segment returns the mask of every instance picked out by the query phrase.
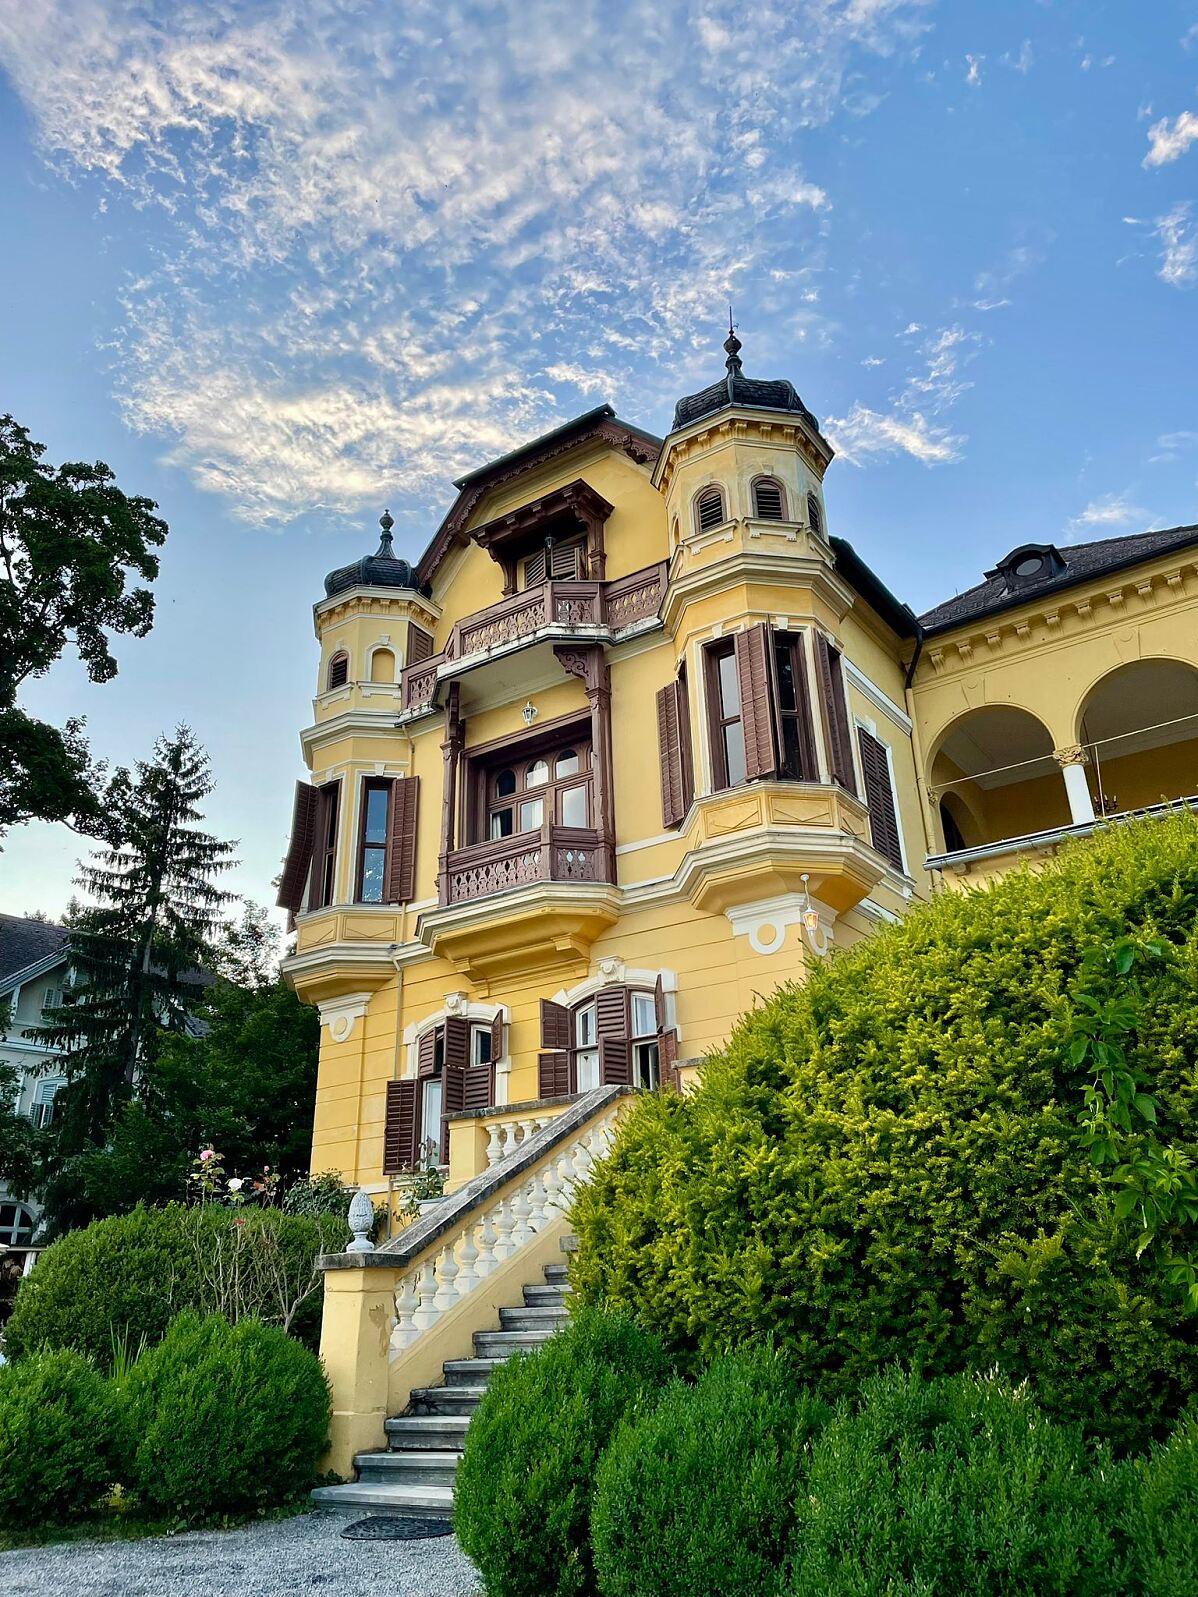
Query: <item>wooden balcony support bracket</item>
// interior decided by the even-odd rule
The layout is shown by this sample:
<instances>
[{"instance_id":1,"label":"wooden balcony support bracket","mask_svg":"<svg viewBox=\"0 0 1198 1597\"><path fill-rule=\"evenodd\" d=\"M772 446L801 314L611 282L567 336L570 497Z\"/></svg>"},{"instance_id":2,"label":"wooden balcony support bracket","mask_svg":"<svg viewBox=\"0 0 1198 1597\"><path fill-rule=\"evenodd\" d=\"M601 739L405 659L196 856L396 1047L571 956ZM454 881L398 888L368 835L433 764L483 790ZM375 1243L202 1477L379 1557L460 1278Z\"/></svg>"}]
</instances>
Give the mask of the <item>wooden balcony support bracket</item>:
<instances>
[{"instance_id":1,"label":"wooden balcony support bracket","mask_svg":"<svg viewBox=\"0 0 1198 1597\"><path fill-rule=\"evenodd\" d=\"M590 705L594 774L593 792L595 816L595 828L606 857L602 880L615 881L614 771L612 753L610 669L601 643L579 646L555 646L554 654L565 671L581 679Z\"/></svg>"},{"instance_id":2,"label":"wooden balcony support bracket","mask_svg":"<svg viewBox=\"0 0 1198 1597\"><path fill-rule=\"evenodd\" d=\"M441 746L443 755L443 801L441 835L442 847L439 859L439 885L442 901L447 902L449 856L455 847L457 828L457 801L460 767L464 738L464 728L460 712L460 683L454 681L449 686L446 708L446 737Z\"/></svg>"}]
</instances>

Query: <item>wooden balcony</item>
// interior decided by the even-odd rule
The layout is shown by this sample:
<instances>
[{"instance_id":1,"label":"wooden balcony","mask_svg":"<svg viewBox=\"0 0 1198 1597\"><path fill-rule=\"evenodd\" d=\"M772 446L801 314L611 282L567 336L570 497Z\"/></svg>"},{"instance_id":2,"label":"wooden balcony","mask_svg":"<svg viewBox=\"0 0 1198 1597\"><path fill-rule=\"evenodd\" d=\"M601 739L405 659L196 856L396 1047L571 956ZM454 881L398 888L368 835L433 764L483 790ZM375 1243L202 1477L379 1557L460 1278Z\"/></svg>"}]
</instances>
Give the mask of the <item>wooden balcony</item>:
<instances>
[{"instance_id":1,"label":"wooden balcony","mask_svg":"<svg viewBox=\"0 0 1198 1597\"><path fill-rule=\"evenodd\" d=\"M442 652L402 671L403 710L425 710L433 703L440 668L449 663L458 662L531 640L546 629L553 629L560 636L580 627L599 629L610 636L635 623L656 616L665 594L667 567L663 561L608 583L591 580L554 580L504 599L456 621Z\"/></svg>"},{"instance_id":2,"label":"wooden balcony","mask_svg":"<svg viewBox=\"0 0 1198 1597\"><path fill-rule=\"evenodd\" d=\"M439 896L442 906L455 906L512 890L548 882L602 883L614 881L612 852L594 829L556 827L547 823L540 828L451 850L444 858Z\"/></svg>"}]
</instances>

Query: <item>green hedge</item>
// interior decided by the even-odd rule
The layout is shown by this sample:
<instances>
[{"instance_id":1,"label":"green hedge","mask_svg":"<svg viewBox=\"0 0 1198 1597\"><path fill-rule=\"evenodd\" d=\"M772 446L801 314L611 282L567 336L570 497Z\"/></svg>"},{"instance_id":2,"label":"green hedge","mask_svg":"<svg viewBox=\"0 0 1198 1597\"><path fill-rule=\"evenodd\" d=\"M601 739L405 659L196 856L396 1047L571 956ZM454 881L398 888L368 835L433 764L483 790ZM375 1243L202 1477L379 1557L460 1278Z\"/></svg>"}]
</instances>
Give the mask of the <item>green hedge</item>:
<instances>
[{"instance_id":1,"label":"green hedge","mask_svg":"<svg viewBox=\"0 0 1198 1597\"><path fill-rule=\"evenodd\" d=\"M719 1593L721 1597L772 1597L785 1589L785 1564L793 1526L795 1496L801 1491L812 1437L830 1418L826 1407L797 1388L792 1369L773 1351L758 1348L715 1361L692 1387L675 1380L655 1409L621 1428L602 1458L596 1480L592 1536L599 1590L607 1597L693 1597L697 1593Z\"/></svg>"},{"instance_id":2,"label":"green hedge","mask_svg":"<svg viewBox=\"0 0 1198 1597\"><path fill-rule=\"evenodd\" d=\"M249 1319L232 1326L219 1315L202 1318L188 1310L173 1321L162 1341L141 1355L125 1386L131 1444L127 1478L144 1509L180 1522L200 1523L269 1509L295 1500L314 1483L317 1462L327 1442L330 1392L319 1360L290 1336Z\"/></svg>"},{"instance_id":3,"label":"green hedge","mask_svg":"<svg viewBox=\"0 0 1198 1597\"><path fill-rule=\"evenodd\" d=\"M0 1526L22 1528L48 1523L65 1524L85 1514L119 1477L122 1432L117 1394L86 1358L69 1351L40 1352L19 1363L0 1366Z\"/></svg>"},{"instance_id":4,"label":"green hedge","mask_svg":"<svg viewBox=\"0 0 1198 1597\"><path fill-rule=\"evenodd\" d=\"M1046 1408L1124 1446L1143 1446L1198 1387L1198 1330L1118 1230L1076 1133L1081 1081L1066 1059L1071 984L1084 951L1141 928L1170 940L1177 957L1135 969L1144 994L1135 1062L1151 1075L1169 1140L1195 1154L1194 1068L1198 1047L1198 818L1190 816L1118 827L1071 848L1039 874L1020 870L979 892L949 893L824 964L746 1017L690 1098L645 1094L624 1122L615 1149L574 1205L580 1248L571 1275L583 1299L630 1310L681 1356L708 1356L754 1337L775 1336L805 1379L830 1396L852 1392L873 1372L896 1360L928 1374L990 1368L1033 1381Z\"/></svg>"},{"instance_id":5,"label":"green hedge","mask_svg":"<svg viewBox=\"0 0 1198 1597\"><path fill-rule=\"evenodd\" d=\"M1198 1575L1198 1414L1192 1411L1181 1423L1165 1443L1154 1448L1150 1457L1128 1466L1131 1478L1119 1527L1130 1549L1129 1592L1144 1593L1146 1597L1192 1597Z\"/></svg>"},{"instance_id":6,"label":"green hedge","mask_svg":"<svg viewBox=\"0 0 1198 1597\"><path fill-rule=\"evenodd\" d=\"M160 1209L140 1208L67 1234L40 1254L36 1267L22 1283L6 1331L6 1353L17 1359L43 1346L73 1348L92 1357L103 1369L111 1364L115 1342L125 1339L132 1346L160 1341L173 1317L185 1308L222 1312L232 1319L247 1314L280 1325L304 1288L314 1287L287 1324L291 1334L313 1349L318 1346L322 1297L319 1282L313 1283L312 1265L317 1253L342 1247L348 1234L344 1219L284 1214L277 1210L232 1209L216 1205L188 1208L174 1203ZM241 1285L235 1302L227 1286L235 1273ZM281 1295L274 1284L281 1278L288 1285ZM240 1266L236 1273L228 1267L235 1258Z\"/></svg>"},{"instance_id":7,"label":"green hedge","mask_svg":"<svg viewBox=\"0 0 1198 1597\"><path fill-rule=\"evenodd\" d=\"M585 1311L535 1353L517 1356L496 1370L468 1429L455 1487L454 1524L460 1543L481 1571L488 1597L590 1597L596 1590L589 1540L591 1500L598 1458L620 1421L639 1406L650 1404L670 1373L661 1346L626 1317Z\"/></svg>"}]
</instances>

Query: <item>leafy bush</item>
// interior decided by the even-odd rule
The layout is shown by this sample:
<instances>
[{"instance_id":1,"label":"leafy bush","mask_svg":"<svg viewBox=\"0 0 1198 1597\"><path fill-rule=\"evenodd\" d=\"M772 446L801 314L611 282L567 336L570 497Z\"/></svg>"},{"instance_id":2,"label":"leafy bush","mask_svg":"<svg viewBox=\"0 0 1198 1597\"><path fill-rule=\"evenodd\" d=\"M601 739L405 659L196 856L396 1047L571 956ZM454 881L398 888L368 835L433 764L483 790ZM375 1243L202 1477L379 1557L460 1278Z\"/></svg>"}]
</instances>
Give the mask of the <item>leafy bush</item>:
<instances>
[{"instance_id":1,"label":"leafy bush","mask_svg":"<svg viewBox=\"0 0 1198 1597\"><path fill-rule=\"evenodd\" d=\"M655 1409L622 1426L599 1464L592 1520L592 1541L599 1588L605 1597L691 1597L696 1593L719 1592L722 1597L769 1597L780 1589L793 1522L795 1497L801 1491L811 1437L830 1417L824 1405L797 1387L793 1372L776 1353L759 1348L714 1361L693 1387L676 1380Z\"/></svg>"},{"instance_id":2,"label":"leafy bush","mask_svg":"<svg viewBox=\"0 0 1198 1597\"><path fill-rule=\"evenodd\" d=\"M1198 1382L1196 1323L1133 1248L1113 1214L1112 1191L1088 1158L1077 1123L1087 1071L1068 1060L1073 1008L1068 994L1085 953L1131 932L1171 942L1172 957L1136 968L1139 1024L1129 1058L1149 1079L1172 1148L1195 1150L1194 1063L1198 1048L1198 816L1110 828L1038 872L1017 871L979 892L948 893L818 968L744 1019L692 1096L644 1095L625 1119L614 1150L574 1205L581 1248L571 1273L583 1299L631 1310L680 1354L710 1354L770 1334L793 1356L802 1378L830 1395L852 1393L869 1374L897 1360L929 1375L996 1366L1017 1380L1030 1376L1045 1407L1125 1446L1140 1446L1178 1412Z\"/></svg>"},{"instance_id":3,"label":"leafy bush","mask_svg":"<svg viewBox=\"0 0 1198 1597\"><path fill-rule=\"evenodd\" d=\"M532 1355L518 1355L495 1372L469 1428L456 1480L454 1522L460 1543L482 1572L488 1597L586 1597L596 1591L589 1541L591 1500L598 1458L622 1418L653 1401L670 1370L660 1345L625 1316L584 1310L569 1326Z\"/></svg>"},{"instance_id":4,"label":"leafy bush","mask_svg":"<svg viewBox=\"0 0 1198 1597\"><path fill-rule=\"evenodd\" d=\"M1131 1550L1133 1575L1127 1589L1151 1597L1191 1597L1198 1568L1198 1412L1192 1412L1180 1423L1167 1442L1154 1448L1150 1456L1126 1467L1131 1478L1130 1499L1120 1522Z\"/></svg>"},{"instance_id":5,"label":"leafy bush","mask_svg":"<svg viewBox=\"0 0 1198 1597\"><path fill-rule=\"evenodd\" d=\"M349 1206L357 1190L356 1186L344 1184L340 1172L326 1171L297 1180L286 1189L281 1203L285 1213L312 1217L333 1216L337 1218L348 1235L347 1217Z\"/></svg>"},{"instance_id":6,"label":"leafy bush","mask_svg":"<svg viewBox=\"0 0 1198 1597\"><path fill-rule=\"evenodd\" d=\"M52 1522L63 1523L86 1513L119 1476L120 1444L117 1397L91 1363L77 1353L63 1350L38 1353L19 1363L0 1366L0 1524L13 1528Z\"/></svg>"},{"instance_id":7,"label":"leafy bush","mask_svg":"<svg viewBox=\"0 0 1198 1597\"><path fill-rule=\"evenodd\" d=\"M288 1215L275 1210L234 1210L214 1205L190 1208L175 1204L161 1209L137 1209L67 1234L43 1252L31 1274L22 1282L6 1332L6 1352L19 1358L42 1346L75 1348L106 1368L111 1361L114 1343L127 1336L153 1343L161 1338L172 1318L184 1308L225 1313L231 1320L251 1315L283 1326L311 1348L318 1344L321 1309L320 1277L313 1268L317 1253L342 1247L347 1232L343 1218Z\"/></svg>"},{"instance_id":8,"label":"leafy bush","mask_svg":"<svg viewBox=\"0 0 1198 1597\"><path fill-rule=\"evenodd\" d=\"M199 1522L266 1509L294 1500L313 1483L317 1462L328 1440L329 1390L320 1362L312 1353L277 1329L246 1319L233 1326L217 1314L203 1318L188 1310L173 1321L162 1341L144 1353L129 1374L126 1391L133 1444L129 1464L130 1482L145 1508L179 1522Z\"/></svg>"},{"instance_id":9,"label":"leafy bush","mask_svg":"<svg viewBox=\"0 0 1198 1597\"><path fill-rule=\"evenodd\" d=\"M1125 1597L1131 1588L1109 1512L1119 1484L1117 1471L1103 1451L1088 1448L1078 1427L1048 1421L1025 1387L1013 1388L1002 1378L959 1377L929 1381L894 1370L865 1382L858 1405L846 1403L814 1441L805 1486L798 1498L792 1597L890 1597L950 1591L960 1597Z\"/></svg>"}]
</instances>

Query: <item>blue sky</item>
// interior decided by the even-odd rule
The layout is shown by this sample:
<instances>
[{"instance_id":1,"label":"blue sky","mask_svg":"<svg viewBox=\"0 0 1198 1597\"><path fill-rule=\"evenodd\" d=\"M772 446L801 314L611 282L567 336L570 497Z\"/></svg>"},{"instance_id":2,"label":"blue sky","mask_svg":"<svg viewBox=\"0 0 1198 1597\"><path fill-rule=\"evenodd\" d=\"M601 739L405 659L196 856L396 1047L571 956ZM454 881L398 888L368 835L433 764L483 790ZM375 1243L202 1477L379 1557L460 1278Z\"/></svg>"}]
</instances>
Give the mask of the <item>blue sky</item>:
<instances>
[{"instance_id":1,"label":"blue sky","mask_svg":"<svg viewBox=\"0 0 1198 1597\"><path fill-rule=\"evenodd\" d=\"M59 458L105 458L127 490L154 495L171 526L151 638L120 643L117 681L93 689L65 662L28 695L30 708L53 719L85 712L96 751L129 762L175 721L188 720L211 753L218 789L208 809L213 829L241 841L236 889L267 901L282 851L316 665L310 613L325 570L373 546L380 509L391 507L402 552L417 555L450 500L452 477L603 399L640 424L664 432L676 397L719 373L725 306L732 301L750 375L791 377L840 452L827 480L828 521L918 610L965 586L1019 541L1067 542L1198 521L1198 3L1073 0L821 0L476 4L453 0L209 0L0 0L0 400ZM62 911L81 843L68 833L36 825L13 831L0 858L0 909Z\"/></svg>"}]
</instances>

